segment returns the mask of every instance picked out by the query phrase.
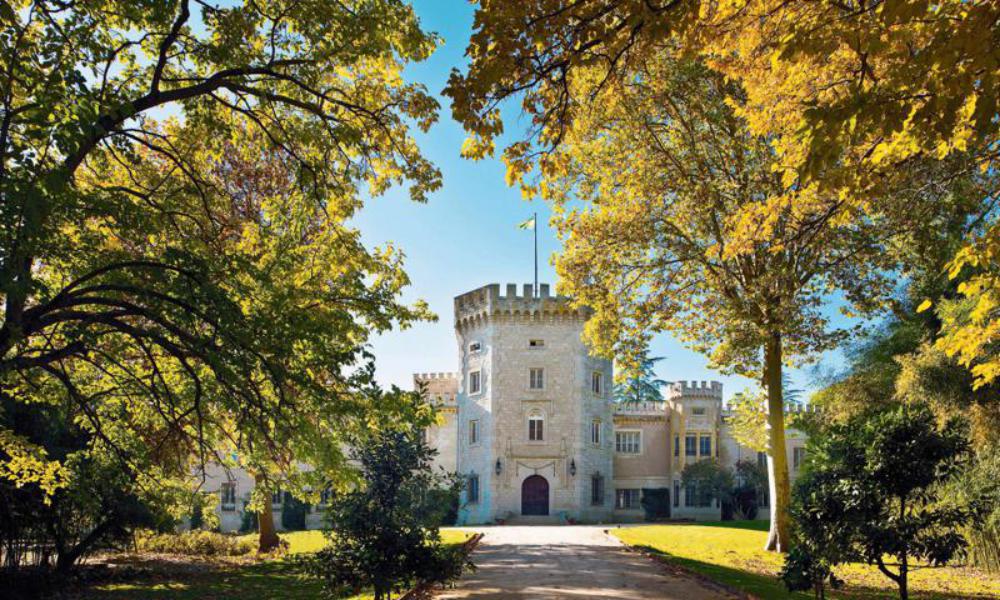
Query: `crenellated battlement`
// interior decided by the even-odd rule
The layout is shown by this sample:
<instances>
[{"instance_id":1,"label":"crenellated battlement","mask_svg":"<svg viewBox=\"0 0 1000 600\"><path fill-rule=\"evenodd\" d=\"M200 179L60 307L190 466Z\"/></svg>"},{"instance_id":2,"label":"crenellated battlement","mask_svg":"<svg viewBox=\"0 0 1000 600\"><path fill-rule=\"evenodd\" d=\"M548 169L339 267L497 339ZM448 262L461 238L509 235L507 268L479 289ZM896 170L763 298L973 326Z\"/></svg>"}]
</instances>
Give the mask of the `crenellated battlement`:
<instances>
[{"instance_id":1,"label":"crenellated battlement","mask_svg":"<svg viewBox=\"0 0 1000 600\"><path fill-rule=\"evenodd\" d=\"M413 376L415 381L426 382L432 380L445 380L450 379L458 381L459 377L459 373L455 372L431 372L427 373L415 373Z\"/></svg>"},{"instance_id":2,"label":"crenellated battlement","mask_svg":"<svg viewBox=\"0 0 1000 600\"><path fill-rule=\"evenodd\" d=\"M722 387L722 383L717 381L706 381L702 380L699 385L699 381L677 381L669 383L667 387L667 399L681 399L685 397L697 397L717 399L721 401L723 393Z\"/></svg>"},{"instance_id":3,"label":"crenellated battlement","mask_svg":"<svg viewBox=\"0 0 1000 600\"><path fill-rule=\"evenodd\" d=\"M549 284L540 284L536 295L531 284L526 282L519 293L518 284L507 284L502 292L501 284L490 284L456 297L454 303L456 327L472 324L479 320L503 316L524 316L534 318L546 316L555 316L587 319L590 315L590 310L573 307L571 299L565 296L551 295Z\"/></svg>"}]
</instances>

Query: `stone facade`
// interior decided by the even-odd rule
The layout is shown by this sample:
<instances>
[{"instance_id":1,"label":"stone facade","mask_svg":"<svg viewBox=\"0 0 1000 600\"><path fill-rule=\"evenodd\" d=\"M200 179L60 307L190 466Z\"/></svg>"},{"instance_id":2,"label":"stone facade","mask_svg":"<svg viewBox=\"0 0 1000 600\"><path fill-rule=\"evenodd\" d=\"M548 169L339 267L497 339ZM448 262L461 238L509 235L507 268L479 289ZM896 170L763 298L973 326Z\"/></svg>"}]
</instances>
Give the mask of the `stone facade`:
<instances>
[{"instance_id":1,"label":"stone facade","mask_svg":"<svg viewBox=\"0 0 1000 600\"><path fill-rule=\"evenodd\" d=\"M568 298L549 295L549 286L542 284L536 295L529 283L523 286L491 284L456 297L454 306L460 370L457 375L417 375L414 382L439 385L441 398L456 398L438 431L428 432L428 440L444 439L439 458L444 468L454 466L468 481L460 509L460 522L471 524L513 520L629 521L643 517L640 501L645 488L668 488L674 518L719 519L719 505L698 506L696 497L681 485L680 474L687 462L713 457L729 467L741 460L764 460L758 454L736 443L728 432L720 382L673 382L665 389L665 402L636 405L616 404L611 396L612 362L592 355L580 336L591 311L573 307ZM798 431L788 431L789 466L803 451L806 437ZM766 508L757 516L767 518Z\"/></svg>"}]
</instances>

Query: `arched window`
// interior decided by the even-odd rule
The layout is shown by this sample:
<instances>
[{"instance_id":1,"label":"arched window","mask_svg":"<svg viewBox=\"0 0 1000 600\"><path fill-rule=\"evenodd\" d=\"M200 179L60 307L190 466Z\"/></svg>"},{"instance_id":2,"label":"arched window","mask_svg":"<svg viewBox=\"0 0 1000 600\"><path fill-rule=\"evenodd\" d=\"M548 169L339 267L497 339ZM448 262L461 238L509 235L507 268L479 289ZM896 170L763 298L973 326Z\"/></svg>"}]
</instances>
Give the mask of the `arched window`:
<instances>
[{"instance_id":1,"label":"arched window","mask_svg":"<svg viewBox=\"0 0 1000 600\"><path fill-rule=\"evenodd\" d=\"M541 412L535 411L530 414L528 418L528 437L529 441L540 441L544 440L544 417Z\"/></svg>"}]
</instances>

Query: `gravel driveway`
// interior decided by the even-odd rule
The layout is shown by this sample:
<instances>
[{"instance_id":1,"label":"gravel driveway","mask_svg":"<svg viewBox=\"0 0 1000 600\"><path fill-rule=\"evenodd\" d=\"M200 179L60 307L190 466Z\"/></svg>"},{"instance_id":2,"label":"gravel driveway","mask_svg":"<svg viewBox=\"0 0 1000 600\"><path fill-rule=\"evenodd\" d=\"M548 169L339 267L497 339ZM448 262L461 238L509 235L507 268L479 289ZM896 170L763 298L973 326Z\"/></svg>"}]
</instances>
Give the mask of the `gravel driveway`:
<instances>
[{"instance_id":1,"label":"gravel driveway","mask_svg":"<svg viewBox=\"0 0 1000 600\"><path fill-rule=\"evenodd\" d=\"M437 599L570 599L609 598L625 600L650 599L702 600L732 597L719 588L714 588L694 578L673 573L660 564L640 554L626 551L618 540L604 533L607 526L501 526L476 529L486 535L471 557L478 570L467 574L455 588L438 593Z\"/></svg>"}]
</instances>

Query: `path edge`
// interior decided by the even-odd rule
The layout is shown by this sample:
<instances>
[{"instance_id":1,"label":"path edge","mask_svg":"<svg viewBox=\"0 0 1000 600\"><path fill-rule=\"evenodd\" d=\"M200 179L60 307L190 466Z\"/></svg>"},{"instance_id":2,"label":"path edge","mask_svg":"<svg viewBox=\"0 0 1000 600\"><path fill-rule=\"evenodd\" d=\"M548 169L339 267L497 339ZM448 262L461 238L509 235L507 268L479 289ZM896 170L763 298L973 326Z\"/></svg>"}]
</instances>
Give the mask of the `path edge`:
<instances>
[{"instance_id":1,"label":"path edge","mask_svg":"<svg viewBox=\"0 0 1000 600\"><path fill-rule=\"evenodd\" d=\"M432 598L436 587L435 583L427 582L422 582L399 598L399 600L426 600ZM484 536L484 533L479 532L474 534L462 544L462 549L463 561L467 559L476 548Z\"/></svg>"}]
</instances>

